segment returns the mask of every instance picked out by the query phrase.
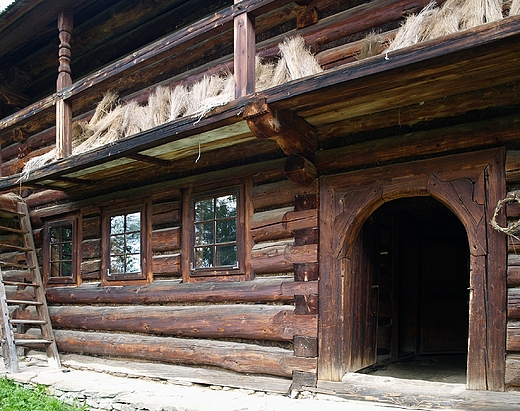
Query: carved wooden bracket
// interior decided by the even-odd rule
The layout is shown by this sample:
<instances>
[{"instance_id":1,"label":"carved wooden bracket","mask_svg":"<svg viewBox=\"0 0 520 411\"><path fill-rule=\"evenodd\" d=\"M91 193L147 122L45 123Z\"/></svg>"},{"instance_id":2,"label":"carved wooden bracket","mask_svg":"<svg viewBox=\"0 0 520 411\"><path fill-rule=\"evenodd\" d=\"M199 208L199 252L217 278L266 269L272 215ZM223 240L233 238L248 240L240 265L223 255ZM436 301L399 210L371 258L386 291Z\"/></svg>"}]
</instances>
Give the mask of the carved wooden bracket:
<instances>
[{"instance_id":1,"label":"carved wooden bracket","mask_svg":"<svg viewBox=\"0 0 520 411\"><path fill-rule=\"evenodd\" d=\"M276 141L286 155L300 154L313 162L318 146L315 128L291 111L286 109L278 111L267 105L266 99L259 99L246 105L243 116L253 134L258 138L263 139L268 138Z\"/></svg>"}]
</instances>

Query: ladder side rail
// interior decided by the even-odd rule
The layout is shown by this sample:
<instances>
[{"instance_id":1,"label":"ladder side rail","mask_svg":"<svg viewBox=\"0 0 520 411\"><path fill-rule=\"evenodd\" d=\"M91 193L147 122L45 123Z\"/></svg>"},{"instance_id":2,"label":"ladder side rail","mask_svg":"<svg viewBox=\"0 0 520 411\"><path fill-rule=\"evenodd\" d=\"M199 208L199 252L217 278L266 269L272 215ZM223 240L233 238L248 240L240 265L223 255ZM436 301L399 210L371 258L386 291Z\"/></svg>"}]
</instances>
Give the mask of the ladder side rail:
<instances>
[{"instance_id":1,"label":"ladder side rail","mask_svg":"<svg viewBox=\"0 0 520 411\"><path fill-rule=\"evenodd\" d=\"M32 281L35 286L35 290L36 300L42 303L36 306L39 318L45 321L45 324L41 326L42 335L45 340L53 341L48 344L46 350L49 366L55 368L61 368L60 358L55 340L48 308L42 279L39 268L35 247L30 217L26 203L20 201L19 206L21 216L20 221L20 225L23 231L24 246L31 251L26 252L27 265L29 266L32 274Z\"/></svg>"},{"instance_id":2,"label":"ladder side rail","mask_svg":"<svg viewBox=\"0 0 520 411\"><path fill-rule=\"evenodd\" d=\"M8 372L12 374L19 372L18 358L13 329L10 320L9 309L6 300L6 292L3 280L2 271L0 266L0 303L2 326L1 340L2 349L2 353L6 367Z\"/></svg>"}]
</instances>

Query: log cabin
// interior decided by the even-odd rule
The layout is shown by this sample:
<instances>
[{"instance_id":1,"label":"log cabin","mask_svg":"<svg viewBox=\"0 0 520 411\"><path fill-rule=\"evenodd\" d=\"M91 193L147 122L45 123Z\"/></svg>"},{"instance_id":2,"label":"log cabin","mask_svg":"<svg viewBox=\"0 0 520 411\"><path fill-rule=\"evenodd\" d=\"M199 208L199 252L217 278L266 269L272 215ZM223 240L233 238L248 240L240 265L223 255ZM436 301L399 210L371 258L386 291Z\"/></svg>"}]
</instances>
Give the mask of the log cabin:
<instances>
[{"instance_id":1,"label":"log cabin","mask_svg":"<svg viewBox=\"0 0 520 411\"><path fill-rule=\"evenodd\" d=\"M0 192L17 194L27 204L58 352L120 357L199 367L215 367L242 373L285 377L311 385L321 381L340 381L344 374L419 356L463 355L467 389L503 391L520 388L520 241L517 236L520 182L520 8L516 1L497 1L498 15L487 9L478 14L471 0L368 0L217 0L15 0L0 16ZM259 67L275 70L283 64L282 43L294 38L303 39L305 50L320 68L276 82L269 77L260 88ZM185 107L195 99L195 88L209 79L231 79L232 95L190 112ZM163 119L129 131L139 111L145 109ZM115 137L78 153L79 144L111 134ZM433 23L450 12L456 26L442 29ZM21 253L2 248L2 258L19 262ZM7 288L8 297L28 292L20 286ZM17 311L19 318L31 317L30 309ZM104 132L91 128L105 119ZM298 56L302 66L312 65Z\"/></svg>"}]
</instances>

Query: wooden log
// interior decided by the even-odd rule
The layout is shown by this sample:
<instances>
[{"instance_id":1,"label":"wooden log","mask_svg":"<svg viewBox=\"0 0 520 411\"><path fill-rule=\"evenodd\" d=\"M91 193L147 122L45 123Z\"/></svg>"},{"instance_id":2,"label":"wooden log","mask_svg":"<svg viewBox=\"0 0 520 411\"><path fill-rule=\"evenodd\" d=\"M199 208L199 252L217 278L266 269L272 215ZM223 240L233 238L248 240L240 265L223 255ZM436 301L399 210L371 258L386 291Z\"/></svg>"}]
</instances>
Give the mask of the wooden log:
<instances>
[{"instance_id":1,"label":"wooden log","mask_svg":"<svg viewBox=\"0 0 520 411\"><path fill-rule=\"evenodd\" d=\"M285 174L289 180L299 185L306 186L310 184L314 181L318 174L316 166L309 160L300 154L294 154L287 158L284 169Z\"/></svg>"},{"instance_id":2,"label":"wooden log","mask_svg":"<svg viewBox=\"0 0 520 411\"><path fill-rule=\"evenodd\" d=\"M508 306L508 319L520 319L520 288L510 288L508 291L508 300L507 298Z\"/></svg>"},{"instance_id":3,"label":"wooden log","mask_svg":"<svg viewBox=\"0 0 520 411\"><path fill-rule=\"evenodd\" d=\"M508 354L506 359L505 385L515 387L520 387L520 354Z\"/></svg>"},{"instance_id":4,"label":"wooden log","mask_svg":"<svg viewBox=\"0 0 520 411\"><path fill-rule=\"evenodd\" d=\"M181 243L180 235L181 231L180 227L175 227L171 228L166 228L152 231L152 252L162 252L180 249Z\"/></svg>"},{"instance_id":5,"label":"wooden log","mask_svg":"<svg viewBox=\"0 0 520 411\"><path fill-rule=\"evenodd\" d=\"M260 212L256 212L252 217L250 223L251 231L251 235L254 241L258 243L263 241L276 240L287 238L291 236L290 230L283 226L283 219L285 214L293 210L293 207L286 207Z\"/></svg>"},{"instance_id":6,"label":"wooden log","mask_svg":"<svg viewBox=\"0 0 520 411\"><path fill-rule=\"evenodd\" d=\"M288 246L285 251L285 255L286 259L292 263L314 263L318 262L318 244L307 244L309 245L297 246Z\"/></svg>"},{"instance_id":7,"label":"wooden log","mask_svg":"<svg viewBox=\"0 0 520 411\"><path fill-rule=\"evenodd\" d=\"M296 283L289 277L271 277L267 278L259 278L252 281L236 283L214 283L182 284L177 281L155 281L146 286L100 287L95 284L83 284L79 287L68 287L54 288L47 290L47 298L49 303L56 304L161 304L211 302L217 303L226 301L230 302L255 303L278 302L288 303L294 301L294 294L310 294L317 293L317 282Z\"/></svg>"},{"instance_id":8,"label":"wooden log","mask_svg":"<svg viewBox=\"0 0 520 411\"><path fill-rule=\"evenodd\" d=\"M160 255L156 255L152 257L152 267L153 275L162 277L166 276L177 277L181 276L181 254L162 254Z\"/></svg>"},{"instance_id":9,"label":"wooden log","mask_svg":"<svg viewBox=\"0 0 520 411\"><path fill-rule=\"evenodd\" d=\"M318 190L318 180L316 180L308 187L299 186L288 180L255 186L253 189L252 196L253 203L255 210L260 210L277 207L285 206L289 206L293 207L295 196L311 193L316 193Z\"/></svg>"},{"instance_id":10,"label":"wooden log","mask_svg":"<svg viewBox=\"0 0 520 411\"><path fill-rule=\"evenodd\" d=\"M318 209L310 209L312 210L296 211L288 211L283 217L283 225L286 230L290 232L294 232L296 230L300 230L310 228L316 228L318 225Z\"/></svg>"},{"instance_id":11,"label":"wooden log","mask_svg":"<svg viewBox=\"0 0 520 411\"><path fill-rule=\"evenodd\" d=\"M126 306L108 307L90 306L55 306L49 308L53 326L58 328L69 329L97 330L164 335L183 337L212 338L240 338L254 340L291 341L295 335L317 337L317 315L295 315L291 306L245 305L206 305L202 306Z\"/></svg>"},{"instance_id":12,"label":"wooden log","mask_svg":"<svg viewBox=\"0 0 520 411\"><path fill-rule=\"evenodd\" d=\"M307 228L303 229L295 230L295 239L294 246L302 246L312 244L319 244L319 230L316 226L311 228Z\"/></svg>"},{"instance_id":13,"label":"wooden log","mask_svg":"<svg viewBox=\"0 0 520 411\"><path fill-rule=\"evenodd\" d=\"M293 239L287 239L274 242L263 243L255 244L251 252L251 264L254 272L258 274L273 273L285 273L293 271L293 262L288 260L287 257L290 256L290 251L286 252L289 246L293 243Z\"/></svg>"},{"instance_id":14,"label":"wooden log","mask_svg":"<svg viewBox=\"0 0 520 411\"><path fill-rule=\"evenodd\" d=\"M294 277L295 281L301 282L312 281L317 281L319 277L319 263L294 263Z\"/></svg>"},{"instance_id":15,"label":"wooden log","mask_svg":"<svg viewBox=\"0 0 520 411\"><path fill-rule=\"evenodd\" d=\"M204 341L193 339L182 339L162 337L130 335L121 333L103 333L61 330L56 330L55 335L59 350L63 352L80 353L105 356L115 356L170 363L200 366L215 366L238 372L246 373L276 375L286 377L290 377L295 370L310 372L316 372L316 360L311 358L295 357L290 350L274 347L264 347L256 345L221 341Z\"/></svg>"},{"instance_id":16,"label":"wooden log","mask_svg":"<svg viewBox=\"0 0 520 411\"><path fill-rule=\"evenodd\" d=\"M295 308L294 313L297 315L313 315L318 314L318 297L317 293L312 295L295 295Z\"/></svg>"},{"instance_id":17,"label":"wooden log","mask_svg":"<svg viewBox=\"0 0 520 411\"><path fill-rule=\"evenodd\" d=\"M506 347L507 351L512 352L516 352L514 351L520 352L520 321L508 321L507 328L507 338Z\"/></svg>"},{"instance_id":18,"label":"wooden log","mask_svg":"<svg viewBox=\"0 0 520 411\"><path fill-rule=\"evenodd\" d=\"M294 336L294 350L295 356L302 357L308 357L310 358L317 357L318 353L318 341L316 337Z\"/></svg>"},{"instance_id":19,"label":"wooden log","mask_svg":"<svg viewBox=\"0 0 520 411\"><path fill-rule=\"evenodd\" d=\"M307 193L303 194L299 194L295 196L294 211L298 212L303 211L317 209L318 207L318 200L317 193Z\"/></svg>"},{"instance_id":20,"label":"wooden log","mask_svg":"<svg viewBox=\"0 0 520 411\"><path fill-rule=\"evenodd\" d=\"M508 287L519 287L520 285L520 266L508 266L507 275L507 283Z\"/></svg>"}]
</instances>

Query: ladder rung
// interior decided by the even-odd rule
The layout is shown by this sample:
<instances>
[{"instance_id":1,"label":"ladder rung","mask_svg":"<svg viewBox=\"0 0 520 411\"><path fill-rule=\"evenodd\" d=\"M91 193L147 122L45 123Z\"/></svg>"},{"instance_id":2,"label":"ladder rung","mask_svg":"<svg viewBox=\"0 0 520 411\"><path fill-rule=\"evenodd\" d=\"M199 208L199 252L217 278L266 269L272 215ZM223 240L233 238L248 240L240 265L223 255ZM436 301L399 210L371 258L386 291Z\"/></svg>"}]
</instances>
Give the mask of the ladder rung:
<instances>
[{"instance_id":1,"label":"ladder rung","mask_svg":"<svg viewBox=\"0 0 520 411\"><path fill-rule=\"evenodd\" d=\"M12 304L29 305L42 305L43 303L39 301L21 300L6 300L6 303L8 304Z\"/></svg>"},{"instance_id":2,"label":"ladder rung","mask_svg":"<svg viewBox=\"0 0 520 411\"><path fill-rule=\"evenodd\" d=\"M20 251L30 251L31 249L26 247L13 245L10 244L0 243L0 249L5 248L7 248Z\"/></svg>"},{"instance_id":3,"label":"ladder rung","mask_svg":"<svg viewBox=\"0 0 520 411\"><path fill-rule=\"evenodd\" d=\"M36 267L29 266L24 264L12 263L0 261L0 265L10 267L22 269L31 270L35 268Z\"/></svg>"},{"instance_id":4,"label":"ladder rung","mask_svg":"<svg viewBox=\"0 0 520 411\"><path fill-rule=\"evenodd\" d=\"M0 226L0 231L4 231L9 232L21 234L26 234L27 232L23 230L9 227L5 226Z\"/></svg>"},{"instance_id":5,"label":"ladder rung","mask_svg":"<svg viewBox=\"0 0 520 411\"><path fill-rule=\"evenodd\" d=\"M18 319L12 319L10 320L11 324L25 324L30 325L32 324L37 325L41 325L46 324L48 323L44 320L36 320Z\"/></svg>"},{"instance_id":6,"label":"ladder rung","mask_svg":"<svg viewBox=\"0 0 520 411\"><path fill-rule=\"evenodd\" d=\"M42 339L15 339L15 344L18 345L24 345L43 344L50 344L54 341Z\"/></svg>"},{"instance_id":7,"label":"ladder rung","mask_svg":"<svg viewBox=\"0 0 520 411\"><path fill-rule=\"evenodd\" d=\"M35 287L39 287L39 285L34 283L19 282L15 281L10 281L6 280L2 282L6 285L24 287L30 286Z\"/></svg>"}]
</instances>

